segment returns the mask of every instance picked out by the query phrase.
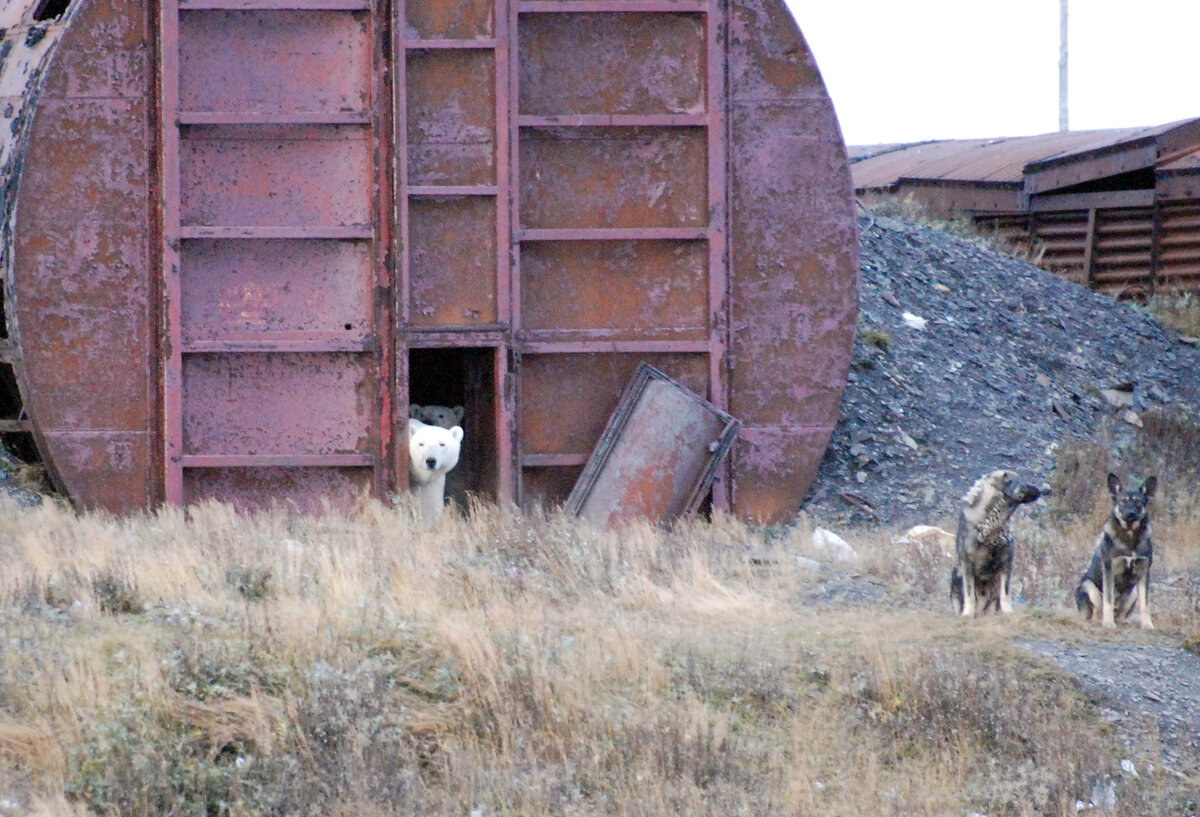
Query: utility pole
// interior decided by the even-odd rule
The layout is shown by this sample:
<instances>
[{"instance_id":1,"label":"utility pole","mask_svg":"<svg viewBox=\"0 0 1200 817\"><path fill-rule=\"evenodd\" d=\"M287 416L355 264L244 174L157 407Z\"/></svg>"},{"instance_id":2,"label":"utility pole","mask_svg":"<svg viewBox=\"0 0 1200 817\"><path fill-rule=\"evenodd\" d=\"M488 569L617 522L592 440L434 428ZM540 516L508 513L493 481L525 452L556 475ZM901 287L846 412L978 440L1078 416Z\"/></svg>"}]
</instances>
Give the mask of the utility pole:
<instances>
[{"instance_id":1,"label":"utility pole","mask_svg":"<svg viewBox=\"0 0 1200 817\"><path fill-rule=\"evenodd\" d=\"M1064 132L1069 130L1068 103L1068 8L1069 0L1060 0L1060 37L1059 60L1059 130Z\"/></svg>"}]
</instances>

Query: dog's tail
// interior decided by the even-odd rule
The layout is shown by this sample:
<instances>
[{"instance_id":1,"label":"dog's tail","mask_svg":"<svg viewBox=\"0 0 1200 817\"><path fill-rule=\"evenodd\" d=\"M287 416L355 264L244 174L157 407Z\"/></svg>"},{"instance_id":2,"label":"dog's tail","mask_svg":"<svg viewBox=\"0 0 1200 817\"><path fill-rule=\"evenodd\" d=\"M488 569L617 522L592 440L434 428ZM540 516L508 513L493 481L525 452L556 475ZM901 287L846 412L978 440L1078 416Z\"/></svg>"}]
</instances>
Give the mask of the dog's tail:
<instances>
[{"instance_id":1,"label":"dog's tail","mask_svg":"<svg viewBox=\"0 0 1200 817\"><path fill-rule=\"evenodd\" d=\"M962 578L957 564L951 573L949 584L950 599L951 599L955 614L961 614L965 603Z\"/></svg>"}]
</instances>

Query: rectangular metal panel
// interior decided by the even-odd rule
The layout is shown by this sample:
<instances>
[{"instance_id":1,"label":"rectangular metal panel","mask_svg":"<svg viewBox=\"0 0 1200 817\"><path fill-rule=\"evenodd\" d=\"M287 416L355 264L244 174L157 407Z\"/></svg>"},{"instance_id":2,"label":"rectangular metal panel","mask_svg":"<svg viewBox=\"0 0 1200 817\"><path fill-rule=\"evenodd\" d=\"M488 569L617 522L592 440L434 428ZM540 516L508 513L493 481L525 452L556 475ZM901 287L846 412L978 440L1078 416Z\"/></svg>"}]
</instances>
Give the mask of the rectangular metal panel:
<instances>
[{"instance_id":1,"label":"rectangular metal panel","mask_svg":"<svg viewBox=\"0 0 1200 817\"><path fill-rule=\"evenodd\" d=\"M522 20L520 43L520 112L524 115L702 113L705 109L706 82L704 21L700 15L672 14L563 14L532 15Z\"/></svg>"},{"instance_id":2,"label":"rectangular metal panel","mask_svg":"<svg viewBox=\"0 0 1200 817\"><path fill-rule=\"evenodd\" d=\"M580 463L594 447L624 389L642 361L649 361L660 370L666 372L687 388L701 394L707 393L708 360L704 354L632 354L579 353L522 355L519 403L523 455L577 455Z\"/></svg>"},{"instance_id":3,"label":"rectangular metal panel","mask_svg":"<svg viewBox=\"0 0 1200 817\"><path fill-rule=\"evenodd\" d=\"M642 517L665 523L696 509L716 474L717 467L733 443L739 427L738 421L651 367L643 364L626 390L564 508L602 526Z\"/></svg>"},{"instance_id":4,"label":"rectangular metal panel","mask_svg":"<svg viewBox=\"0 0 1200 817\"><path fill-rule=\"evenodd\" d=\"M363 112L370 106L370 43L367 37L368 14L330 11L199 11L180 14L180 105L182 110L232 113Z\"/></svg>"},{"instance_id":5,"label":"rectangular metal panel","mask_svg":"<svg viewBox=\"0 0 1200 817\"><path fill-rule=\"evenodd\" d=\"M185 242L181 251L182 333L184 342L241 338L301 338L314 334L366 342L375 335L371 320L372 298L372 262L370 242L357 241L241 240L232 241L193 240Z\"/></svg>"},{"instance_id":6,"label":"rectangular metal panel","mask_svg":"<svg viewBox=\"0 0 1200 817\"><path fill-rule=\"evenodd\" d=\"M254 467L250 468L209 468L189 469L185 474L183 502L189 504L211 499L231 503L239 508L292 507L302 512L316 512L327 506L346 508L359 496L371 490L371 468Z\"/></svg>"},{"instance_id":7,"label":"rectangular metal panel","mask_svg":"<svg viewBox=\"0 0 1200 817\"><path fill-rule=\"evenodd\" d=\"M495 83L496 59L493 52L468 49L424 50L408 52L406 63L407 132L409 165L409 185L483 185L496 184L496 116Z\"/></svg>"},{"instance_id":8,"label":"rectangular metal panel","mask_svg":"<svg viewBox=\"0 0 1200 817\"><path fill-rule=\"evenodd\" d=\"M1160 239L1159 268L1156 291L1162 293L1200 290L1200 204L1188 202L1175 202L1161 206L1162 234Z\"/></svg>"},{"instance_id":9,"label":"rectangular metal panel","mask_svg":"<svg viewBox=\"0 0 1200 817\"><path fill-rule=\"evenodd\" d=\"M733 463L732 498L739 518L754 521L767 521L793 518L796 512L794 496L812 482L813 476L800 464L818 462L828 443L829 431L823 428L780 428L742 426L731 459Z\"/></svg>"},{"instance_id":10,"label":"rectangular metal panel","mask_svg":"<svg viewBox=\"0 0 1200 817\"><path fill-rule=\"evenodd\" d=\"M372 221L372 144L363 128L347 126L301 127L265 126L192 126L185 128L180 143L181 213L182 225L255 226L370 225Z\"/></svg>"},{"instance_id":11,"label":"rectangular metal panel","mask_svg":"<svg viewBox=\"0 0 1200 817\"><path fill-rule=\"evenodd\" d=\"M527 242L522 245L522 322L529 336L566 337L583 333L591 337L651 339L701 339L708 336L708 245L700 241L580 241L576 242Z\"/></svg>"},{"instance_id":12,"label":"rectangular metal panel","mask_svg":"<svg viewBox=\"0 0 1200 817\"><path fill-rule=\"evenodd\" d=\"M326 354L196 354L185 356L183 371L183 442L185 454L249 455L367 453L373 450L371 435L373 405L371 359L368 355L330 353Z\"/></svg>"},{"instance_id":13,"label":"rectangular metal panel","mask_svg":"<svg viewBox=\"0 0 1200 817\"><path fill-rule=\"evenodd\" d=\"M496 282L496 254L495 240L496 198L491 196L414 200L409 204L410 302L410 323L415 326L429 327L444 326L464 327L495 324L498 320Z\"/></svg>"},{"instance_id":14,"label":"rectangular metal panel","mask_svg":"<svg viewBox=\"0 0 1200 817\"><path fill-rule=\"evenodd\" d=\"M102 509L110 513L133 512L143 510L154 503L153 471L150 458L154 444L148 431L69 431L54 429L42 433L60 458L69 462L69 469L77 481L89 487L79 498L86 507Z\"/></svg>"},{"instance_id":15,"label":"rectangular metal panel","mask_svg":"<svg viewBox=\"0 0 1200 817\"><path fill-rule=\"evenodd\" d=\"M706 227L709 214L707 182L707 136L704 128L532 128L522 129L520 151L520 223L523 228L613 228Z\"/></svg>"},{"instance_id":16,"label":"rectangular metal panel","mask_svg":"<svg viewBox=\"0 0 1200 817\"><path fill-rule=\"evenodd\" d=\"M388 28L379 26L373 2L327 5L251 4L177 7L177 0L163 0L162 32L164 270L170 359L166 371L168 499L175 502L211 497L253 506L282 498L310 505L331 494L347 496L365 488L381 491L389 483L391 340L386 253L391 228L378 217L389 210L390 125L384 102L388 62L378 56Z\"/></svg>"},{"instance_id":17,"label":"rectangular metal panel","mask_svg":"<svg viewBox=\"0 0 1200 817\"><path fill-rule=\"evenodd\" d=\"M429 39L470 40L490 37L494 35L497 14L494 3L489 0L461 0L457 3L444 0L407 0L403 3L406 27L403 35L410 39Z\"/></svg>"},{"instance_id":18,"label":"rectangular metal panel","mask_svg":"<svg viewBox=\"0 0 1200 817\"><path fill-rule=\"evenodd\" d=\"M22 366L29 373L30 405L44 434L57 429L85 428L119 433L141 431L153 426L155 391L150 367L130 363L154 359L154 322L146 307L150 300L148 229L148 160L141 147L147 137L144 99L66 99L41 97L37 109L38 129L56 132L61 151L45 146L31 153L25 177L48 192L68 191L90 215L83 223L61 208L59 197L29 195L21 198L20 229L14 233L13 254L21 262L12 274L21 291L20 310L40 316L34 331L21 338ZM112 164L89 164L93 155L126 157ZM75 496L88 496L91 486L72 486ZM58 393L58 383L68 384L69 394Z\"/></svg>"}]
</instances>

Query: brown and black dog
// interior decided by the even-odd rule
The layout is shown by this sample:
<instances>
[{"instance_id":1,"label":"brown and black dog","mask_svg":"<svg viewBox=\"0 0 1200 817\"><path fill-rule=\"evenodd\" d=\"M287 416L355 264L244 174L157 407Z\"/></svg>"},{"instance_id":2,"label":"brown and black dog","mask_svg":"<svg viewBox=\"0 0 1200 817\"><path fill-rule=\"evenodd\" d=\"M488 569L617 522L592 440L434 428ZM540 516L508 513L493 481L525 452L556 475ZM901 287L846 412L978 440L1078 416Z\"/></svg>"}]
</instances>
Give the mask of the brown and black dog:
<instances>
[{"instance_id":1,"label":"brown and black dog","mask_svg":"<svg viewBox=\"0 0 1200 817\"><path fill-rule=\"evenodd\" d=\"M1009 519L1018 506L1037 500L1042 492L1032 485L1019 483L1019 474L1006 470L997 470L981 476L964 496L956 534L957 563L950 577L950 595L956 611L963 616L972 616L993 607L1006 614L1012 611L1010 586L1014 548L1008 528Z\"/></svg>"},{"instance_id":2,"label":"brown and black dog","mask_svg":"<svg viewBox=\"0 0 1200 817\"><path fill-rule=\"evenodd\" d=\"M1117 619L1127 619L1136 602L1140 625L1144 629L1154 629L1148 603L1150 567L1154 558L1148 505L1157 487L1157 477L1149 476L1136 488L1123 490L1120 478L1111 472L1108 476L1108 486L1114 504L1098 538L1095 552L1088 568L1078 585L1075 594L1078 610L1087 619L1093 619L1099 610L1103 627L1115 627Z\"/></svg>"}]
</instances>

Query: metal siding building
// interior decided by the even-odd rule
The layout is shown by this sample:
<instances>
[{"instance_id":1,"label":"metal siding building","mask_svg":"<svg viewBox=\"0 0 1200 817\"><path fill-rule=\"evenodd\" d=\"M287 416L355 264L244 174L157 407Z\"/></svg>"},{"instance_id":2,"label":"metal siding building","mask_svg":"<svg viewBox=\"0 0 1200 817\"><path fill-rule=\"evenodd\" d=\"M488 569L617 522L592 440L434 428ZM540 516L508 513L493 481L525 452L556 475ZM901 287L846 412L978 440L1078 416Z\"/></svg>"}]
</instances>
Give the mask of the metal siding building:
<instances>
[{"instance_id":1,"label":"metal siding building","mask_svg":"<svg viewBox=\"0 0 1200 817\"><path fill-rule=\"evenodd\" d=\"M1200 290L1200 133L1200 120L1185 120L1151 128L1055 133L1038 136L850 148L857 192L907 196L936 216L963 214L1011 239L1031 243L1039 264L1070 279L1121 297L1143 297L1148 294Z\"/></svg>"},{"instance_id":2,"label":"metal siding building","mask_svg":"<svg viewBox=\"0 0 1200 817\"><path fill-rule=\"evenodd\" d=\"M555 503L567 497L637 365L646 361L742 421L741 433L715 487L713 501L750 520L788 519L804 498L837 418L853 341L857 302L857 238L845 150L829 98L801 34L780 0L259 0L77 0L46 75L18 169L11 170L6 321L12 359L30 426L54 479L80 506L122 510L211 498L250 505L293 499L302 508L367 492L383 497L407 485L406 423L408 403L465 405L466 450L457 472L460 489L503 501Z\"/></svg>"}]
</instances>

